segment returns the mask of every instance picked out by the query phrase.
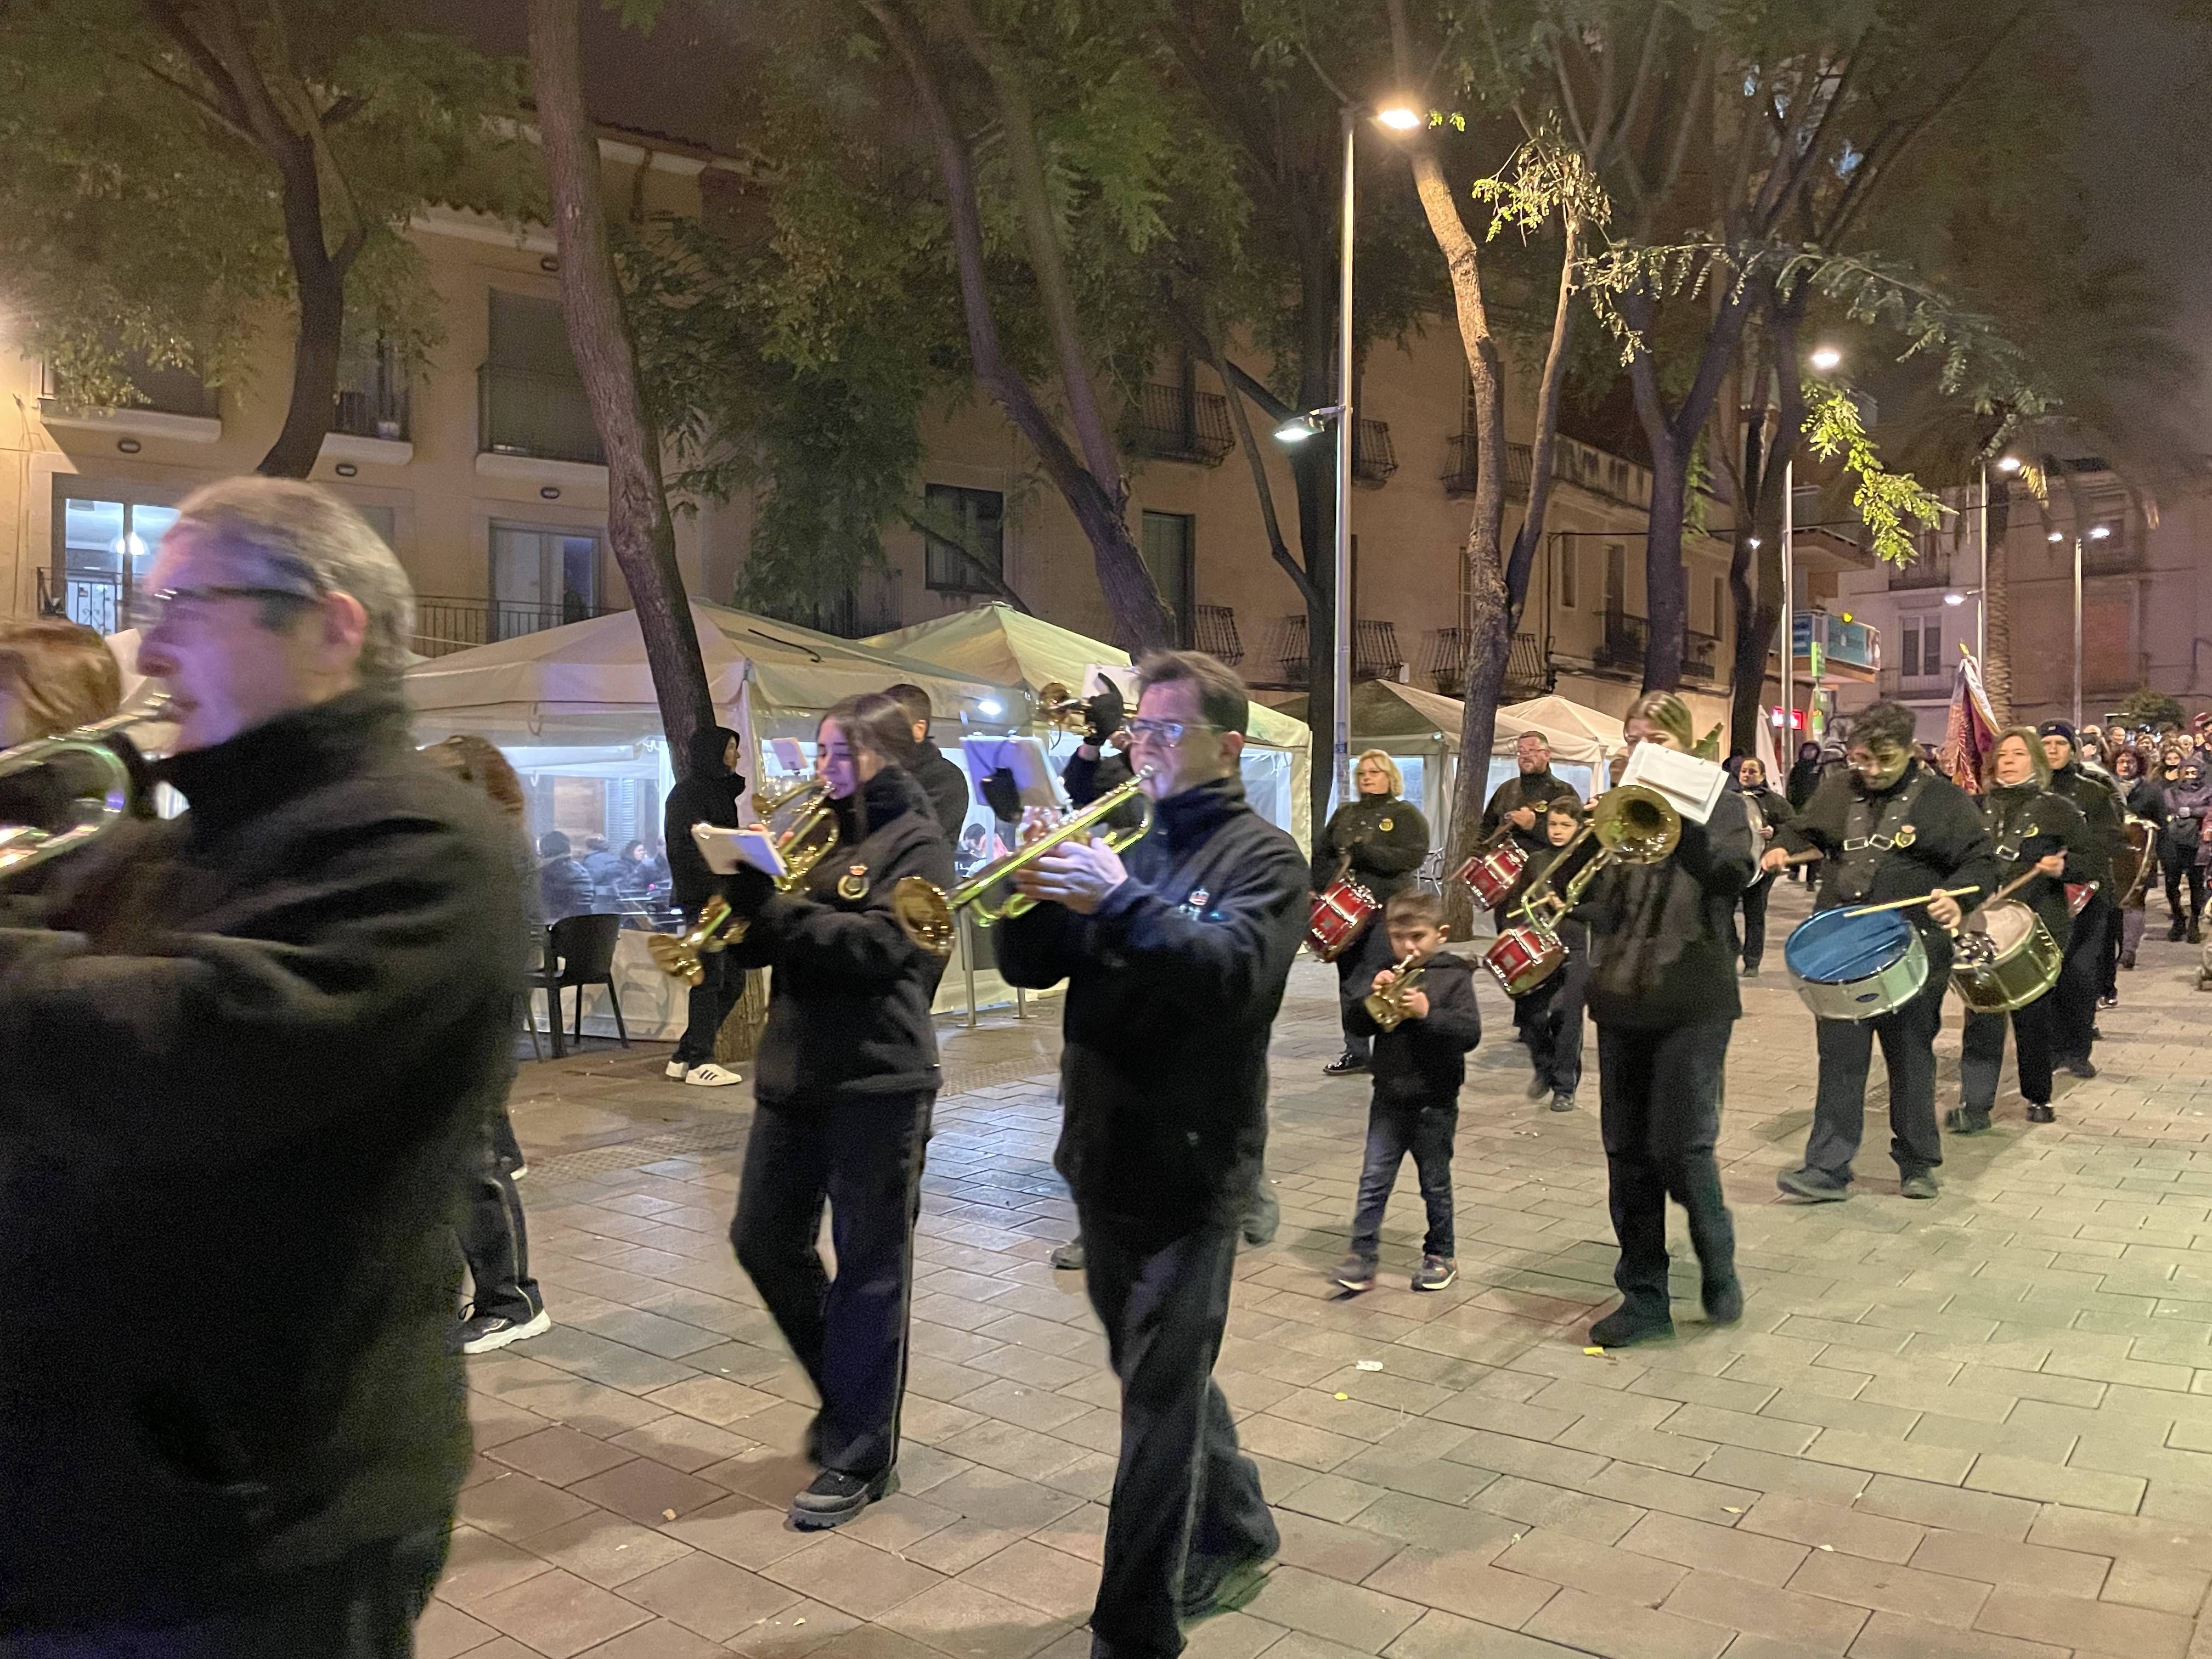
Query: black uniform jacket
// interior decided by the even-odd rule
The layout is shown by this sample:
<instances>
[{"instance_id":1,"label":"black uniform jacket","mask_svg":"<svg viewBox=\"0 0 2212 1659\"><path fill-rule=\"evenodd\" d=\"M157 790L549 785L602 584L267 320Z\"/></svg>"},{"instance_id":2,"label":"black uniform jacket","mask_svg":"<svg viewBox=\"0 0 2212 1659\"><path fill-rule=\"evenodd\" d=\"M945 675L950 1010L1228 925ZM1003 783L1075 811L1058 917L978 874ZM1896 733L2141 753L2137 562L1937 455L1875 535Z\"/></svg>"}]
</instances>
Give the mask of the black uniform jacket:
<instances>
[{"instance_id":1,"label":"black uniform jacket","mask_svg":"<svg viewBox=\"0 0 2212 1659\"><path fill-rule=\"evenodd\" d=\"M58 864L46 930L0 931L0 1632L16 1624L165 1620L264 1594L270 1576L332 1562L362 1546L445 1522L471 1455L459 1358L447 1350L460 1285L452 1225L509 1070L525 911L508 825L413 750L398 696L364 690L280 718L157 769L190 802L185 817L130 823Z\"/></svg>"},{"instance_id":2,"label":"black uniform jacket","mask_svg":"<svg viewBox=\"0 0 2212 1659\"><path fill-rule=\"evenodd\" d=\"M948 845L956 842L967 815L971 795L968 778L959 766L945 755L933 740L925 739L919 744L913 775L926 795L933 816Z\"/></svg>"},{"instance_id":3,"label":"black uniform jacket","mask_svg":"<svg viewBox=\"0 0 2212 1659\"><path fill-rule=\"evenodd\" d=\"M723 891L723 879L709 870L691 835L692 825L702 822L725 828L740 828L738 800L746 786L744 779L723 765L727 744L738 735L728 727L713 726L695 732L689 750L689 769L672 787L664 808L664 846L671 875L672 899L681 909L694 915L711 898Z\"/></svg>"},{"instance_id":4,"label":"black uniform jacket","mask_svg":"<svg viewBox=\"0 0 2212 1659\"><path fill-rule=\"evenodd\" d=\"M1227 1225L1243 1213L1265 1146L1267 1039L1309 914L1306 861L1289 836L1253 811L1235 775L1193 787L1158 805L1152 833L1121 855L1129 877L1091 917L1045 903L995 929L999 965L1008 981L1036 989L1069 981L1061 1065L1064 1121L1055 1159L1085 1217L1161 1243L1210 1220Z\"/></svg>"},{"instance_id":5,"label":"black uniform jacket","mask_svg":"<svg viewBox=\"0 0 2212 1659\"><path fill-rule=\"evenodd\" d=\"M2090 844L2089 832L2080 811L2064 797L2040 787L2032 781L2016 787L1993 787L1983 799L1982 809L1998 862L1998 884L2001 887L2027 873L2042 857L2063 854L2067 864L2062 878L2035 875L2010 896L2031 906L2063 951L2069 939L2070 922L2064 883L2083 881L2081 854Z\"/></svg>"},{"instance_id":6,"label":"black uniform jacket","mask_svg":"<svg viewBox=\"0 0 2212 1659\"><path fill-rule=\"evenodd\" d=\"M1589 928L1591 962L1587 1006L1598 1024L1647 1028L1733 1020L1741 1014L1736 968L1735 902L1754 872L1757 860L1741 795L1723 791L1705 825L1684 817L1679 842L1671 855L1650 866L1612 865L1589 882L1573 915ZM1571 860L1577 866L1595 848L1587 842ZM1553 878L1564 893L1564 869Z\"/></svg>"},{"instance_id":7,"label":"black uniform jacket","mask_svg":"<svg viewBox=\"0 0 2212 1659\"><path fill-rule=\"evenodd\" d=\"M1080 745L1068 758L1062 767L1061 779L1071 806L1077 809L1089 805L1102 796L1128 782L1134 772L1125 755L1107 744L1092 757L1085 757ZM1140 821L1144 809L1141 801L1127 801L1109 814L1103 825L1109 830L1127 830Z\"/></svg>"},{"instance_id":8,"label":"black uniform jacket","mask_svg":"<svg viewBox=\"0 0 2212 1659\"><path fill-rule=\"evenodd\" d=\"M1322 891L1334 881L1348 858L1348 873L1381 902L1411 884L1430 847L1429 830L1422 813L1401 798L1363 796L1338 808L1315 845L1310 872L1313 891Z\"/></svg>"},{"instance_id":9,"label":"black uniform jacket","mask_svg":"<svg viewBox=\"0 0 2212 1659\"><path fill-rule=\"evenodd\" d=\"M847 801L836 803L840 839L797 892L778 893L765 875L747 866L729 879L732 907L748 924L743 939L728 947L735 964L773 969L769 1015L757 1062L755 1097L763 1104L936 1090L940 1081L931 1005L945 963L909 939L890 908L899 879L916 875L945 890L953 884L952 855L920 787L903 769L887 766Z\"/></svg>"},{"instance_id":10,"label":"black uniform jacket","mask_svg":"<svg viewBox=\"0 0 2212 1659\"><path fill-rule=\"evenodd\" d=\"M1373 1038L1370 1068L1376 1102L1385 1105L1454 1109L1465 1077L1465 1054L1480 1041L1480 1012L1472 981L1472 964L1466 957L1438 951L1420 966L1424 975L1418 988L1428 999L1431 1011L1425 1018L1406 1019L1389 1033L1381 1030L1361 1001L1353 1003L1346 1019L1352 1033Z\"/></svg>"},{"instance_id":11,"label":"black uniform jacket","mask_svg":"<svg viewBox=\"0 0 2212 1659\"><path fill-rule=\"evenodd\" d=\"M1572 787L1547 769L1539 773L1519 775L1503 782L1493 793L1485 811L1480 833L1486 840L1493 836L1510 813L1525 805L1535 808L1536 821L1528 830L1513 825L1510 835L1529 854L1539 854L1547 844L1545 833L1545 806L1560 796L1577 796Z\"/></svg>"},{"instance_id":12,"label":"black uniform jacket","mask_svg":"<svg viewBox=\"0 0 2212 1659\"><path fill-rule=\"evenodd\" d=\"M2085 774L2075 762L2052 772L2051 790L2077 806L2087 823L2090 839L2076 854L2081 875L2069 876L2069 879L2099 882L2105 896L2118 899L2112 890L2112 860L2124 842L2118 797L2112 787Z\"/></svg>"}]
</instances>

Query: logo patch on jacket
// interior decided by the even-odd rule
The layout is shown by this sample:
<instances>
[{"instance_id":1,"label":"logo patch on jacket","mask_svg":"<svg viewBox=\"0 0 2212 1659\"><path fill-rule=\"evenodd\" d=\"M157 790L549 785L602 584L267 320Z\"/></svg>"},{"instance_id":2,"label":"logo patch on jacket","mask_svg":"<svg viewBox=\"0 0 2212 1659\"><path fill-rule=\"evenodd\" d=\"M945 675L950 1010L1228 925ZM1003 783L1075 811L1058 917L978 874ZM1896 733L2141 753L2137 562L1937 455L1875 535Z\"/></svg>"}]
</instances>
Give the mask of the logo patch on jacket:
<instances>
[{"instance_id":1,"label":"logo patch on jacket","mask_svg":"<svg viewBox=\"0 0 2212 1659\"><path fill-rule=\"evenodd\" d=\"M836 887L839 896L848 901L857 901L865 897L869 890L866 865L855 864L849 866L847 873L839 878Z\"/></svg>"},{"instance_id":2,"label":"logo patch on jacket","mask_svg":"<svg viewBox=\"0 0 2212 1659\"><path fill-rule=\"evenodd\" d=\"M1206 889L1201 887L1192 890L1181 908L1182 914L1193 920L1204 920L1206 908L1210 900L1210 894Z\"/></svg>"}]
</instances>

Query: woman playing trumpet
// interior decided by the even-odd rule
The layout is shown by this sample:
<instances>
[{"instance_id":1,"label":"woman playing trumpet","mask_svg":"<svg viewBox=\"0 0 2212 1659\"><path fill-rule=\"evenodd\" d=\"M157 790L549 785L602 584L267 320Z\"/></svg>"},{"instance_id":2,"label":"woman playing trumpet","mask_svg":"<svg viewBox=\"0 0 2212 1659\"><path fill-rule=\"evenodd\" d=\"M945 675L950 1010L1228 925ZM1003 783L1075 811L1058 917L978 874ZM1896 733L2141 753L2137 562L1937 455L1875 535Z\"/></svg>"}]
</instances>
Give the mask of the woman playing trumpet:
<instances>
[{"instance_id":1,"label":"woman playing trumpet","mask_svg":"<svg viewBox=\"0 0 2212 1659\"><path fill-rule=\"evenodd\" d=\"M944 961L909 937L891 911L892 890L906 876L949 885L953 858L925 795L902 763L913 746L904 711L887 696L872 693L842 702L820 723L817 763L836 821L835 845L788 890L748 866L727 879L733 965L773 968L772 994L755 1079L757 1106L731 1235L737 1255L822 1399L810 1447L821 1472L791 1506L796 1525L835 1527L896 1487L899 1403L904 1382L913 1231L932 1108L940 1079L930 1008ZM830 1206L837 1271L828 1278L816 1245L824 1200Z\"/></svg>"}]
</instances>

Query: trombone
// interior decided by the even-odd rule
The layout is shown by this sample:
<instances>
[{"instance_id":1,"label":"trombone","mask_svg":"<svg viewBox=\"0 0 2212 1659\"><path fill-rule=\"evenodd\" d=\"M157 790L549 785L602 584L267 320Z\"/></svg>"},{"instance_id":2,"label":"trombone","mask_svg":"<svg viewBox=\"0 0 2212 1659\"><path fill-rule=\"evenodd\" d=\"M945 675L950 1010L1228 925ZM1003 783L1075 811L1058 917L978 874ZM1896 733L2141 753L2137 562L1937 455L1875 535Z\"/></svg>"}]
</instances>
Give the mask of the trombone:
<instances>
[{"instance_id":1,"label":"trombone","mask_svg":"<svg viewBox=\"0 0 2212 1659\"><path fill-rule=\"evenodd\" d=\"M103 739L134 726L165 719L170 701L164 696L143 708L124 713L48 738L32 740L0 750L0 778L17 775L74 757L90 763L100 776L95 787L79 793L77 801L96 803L93 816L65 830L48 831L29 825L0 823L0 876L12 875L85 845L104 835L129 813L131 788L131 769Z\"/></svg>"},{"instance_id":2,"label":"trombone","mask_svg":"<svg viewBox=\"0 0 2212 1659\"><path fill-rule=\"evenodd\" d=\"M1152 801L1142 793L1142 787L1155 773L1148 765L1126 782L1108 792L1015 850L975 872L949 892L922 877L908 875L895 884L890 900L893 917L914 943L936 957L950 957L956 936L955 912L970 908L979 925L986 926L1032 908L1036 901L1018 891L994 908L981 902L990 890L1054 848L1085 837L1132 799L1141 802L1143 810L1138 823L1103 835L1103 844L1118 854L1149 833L1152 819Z\"/></svg>"},{"instance_id":3,"label":"trombone","mask_svg":"<svg viewBox=\"0 0 2212 1659\"><path fill-rule=\"evenodd\" d=\"M769 805L757 793L755 802L768 813L797 803L799 810L787 828L775 836L775 846L786 867L783 874L771 878L779 891L797 890L836 845L838 830L825 780L810 777L775 794ZM647 951L662 972L693 986L704 977L703 956L744 938L748 924L743 918L734 919L726 899L718 896L702 908L698 922L683 936L653 933L647 940Z\"/></svg>"},{"instance_id":4,"label":"trombone","mask_svg":"<svg viewBox=\"0 0 2212 1659\"><path fill-rule=\"evenodd\" d=\"M1660 792L1640 784L1615 785L1591 806L1585 823L1540 874L1516 908L1527 925L1549 942L1558 943L1557 923L1576 905L1589 882L1607 865L1646 866L1659 863L1673 854L1681 836L1680 812ZM1600 848L1570 879L1564 898L1552 889L1551 874L1584 838L1595 838ZM1565 960L1563 948L1550 972ZM1547 973L1526 988L1531 989L1550 975Z\"/></svg>"},{"instance_id":5,"label":"trombone","mask_svg":"<svg viewBox=\"0 0 2212 1659\"><path fill-rule=\"evenodd\" d=\"M1066 684L1049 680L1039 686L1035 696L1036 723L1080 735L1087 731L1089 724L1087 701L1075 695Z\"/></svg>"}]
</instances>

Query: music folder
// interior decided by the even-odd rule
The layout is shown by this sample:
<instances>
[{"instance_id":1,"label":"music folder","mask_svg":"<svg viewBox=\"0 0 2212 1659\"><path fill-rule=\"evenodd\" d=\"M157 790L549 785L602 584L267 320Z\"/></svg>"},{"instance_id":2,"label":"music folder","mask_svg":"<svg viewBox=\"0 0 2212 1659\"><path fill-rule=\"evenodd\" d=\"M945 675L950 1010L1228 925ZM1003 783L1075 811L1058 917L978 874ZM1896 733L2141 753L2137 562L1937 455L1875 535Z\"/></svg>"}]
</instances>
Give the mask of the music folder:
<instances>
[{"instance_id":1,"label":"music folder","mask_svg":"<svg viewBox=\"0 0 2212 1659\"><path fill-rule=\"evenodd\" d=\"M1051 765L1042 742L1034 736L981 736L969 733L961 739L976 803L988 807L992 804L982 793L982 783L999 769L1010 771L1024 805L1057 810L1060 804Z\"/></svg>"},{"instance_id":2,"label":"music folder","mask_svg":"<svg viewBox=\"0 0 2212 1659\"><path fill-rule=\"evenodd\" d=\"M1633 748L1620 780L1621 784L1639 784L1660 793L1686 818L1702 824L1707 823L1726 783L1727 771L1720 764L1646 742Z\"/></svg>"},{"instance_id":3,"label":"music folder","mask_svg":"<svg viewBox=\"0 0 2212 1659\"><path fill-rule=\"evenodd\" d=\"M770 833L760 830L726 828L700 822L692 827L692 838L711 871L720 875L733 874L741 865L748 865L779 879L787 874L787 868Z\"/></svg>"}]
</instances>

